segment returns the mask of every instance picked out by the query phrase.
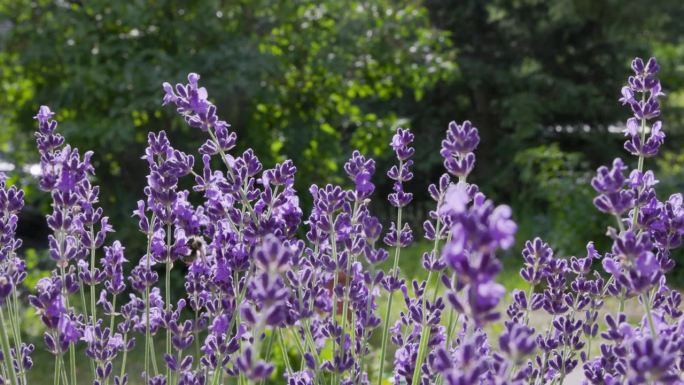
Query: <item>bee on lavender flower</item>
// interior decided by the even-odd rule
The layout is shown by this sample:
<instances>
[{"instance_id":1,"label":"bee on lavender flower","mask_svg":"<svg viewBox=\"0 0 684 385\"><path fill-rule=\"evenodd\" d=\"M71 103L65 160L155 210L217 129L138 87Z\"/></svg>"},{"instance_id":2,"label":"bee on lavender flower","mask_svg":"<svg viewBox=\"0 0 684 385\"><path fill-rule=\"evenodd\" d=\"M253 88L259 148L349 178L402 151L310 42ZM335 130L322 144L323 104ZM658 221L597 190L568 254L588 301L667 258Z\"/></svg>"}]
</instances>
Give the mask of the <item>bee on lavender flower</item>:
<instances>
[{"instance_id":1,"label":"bee on lavender flower","mask_svg":"<svg viewBox=\"0 0 684 385\"><path fill-rule=\"evenodd\" d=\"M184 263L189 266L198 258L205 262L206 258L206 242L202 236L197 235L187 238L186 245L190 251L183 258Z\"/></svg>"}]
</instances>

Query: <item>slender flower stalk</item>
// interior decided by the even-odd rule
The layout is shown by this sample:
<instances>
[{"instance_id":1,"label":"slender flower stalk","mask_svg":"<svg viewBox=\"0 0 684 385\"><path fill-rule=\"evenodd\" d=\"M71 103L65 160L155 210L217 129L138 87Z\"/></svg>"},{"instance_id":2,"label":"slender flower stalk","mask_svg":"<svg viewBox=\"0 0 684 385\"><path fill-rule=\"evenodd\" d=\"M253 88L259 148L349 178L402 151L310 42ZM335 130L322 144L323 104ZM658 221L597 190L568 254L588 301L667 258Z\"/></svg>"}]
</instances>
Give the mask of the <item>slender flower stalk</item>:
<instances>
[{"instance_id":1,"label":"slender flower stalk","mask_svg":"<svg viewBox=\"0 0 684 385\"><path fill-rule=\"evenodd\" d=\"M478 131L468 120L459 125L453 121L448 126L446 138L442 143L441 155L443 156L445 167L449 173L458 178L459 182L465 184L468 175L474 167L475 161L474 151L480 140ZM436 223L434 227L429 220L425 224L427 238L433 240L433 250L428 254L424 255L424 267L429 270L426 282L429 288L433 272L438 273L447 266L438 258L439 242L443 237L442 233L443 217L444 211L442 207L447 189L451 182L448 174L444 174L440 180L439 187L431 184L429 191L433 198L437 203L436 209L433 213ZM416 385L420 382L421 374L431 330L427 323L426 297L424 295L421 302L421 333L418 353L412 379L412 385ZM438 295L439 285L434 285L432 303L436 301Z\"/></svg>"},{"instance_id":2,"label":"slender flower stalk","mask_svg":"<svg viewBox=\"0 0 684 385\"><path fill-rule=\"evenodd\" d=\"M631 63L635 75L629 78L628 85L623 88L621 102L630 106L634 116L628 120L625 135L631 138L625 144L625 149L638 157L637 168L634 174L635 178L645 180L644 169L644 158L656 155L665 138L665 134L661 130L661 121L654 122L650 128L651 134L647 141L646 135L648 126L648 120L658 117L660 113L660 108L658 98L664 96L660 83L656 76L659 70L659 66L654 57L650 59L645 64L642 59L638 58ZM635 203L631 213L631 223L630 230L635 233L644 231L638 227L641 207L647 202L643 197L648 195L652 185L638 181L634 186ZM650 302L650 288L640 295L641 301L645 309L652 337L657 340L657 333L653 324L653 317ZM638 101L636 97L637 93L641 95Z\"/></svg>"},{"instance_id":3,"label":"slender flower stalk","mask_svg":"<svg viewBox=\"0 0 684 385\"><path fill-rule=\"evenodd\" d=\"M410 168L414 162L410 158L415 153L415 149L410 146L415 136L408 130L399 128L392 139L391 145L398 159L398 166L393 166L388 172L388 177L394 181L394 192L389 195L389 201L391 205L397 208L397 219L384 239L385 243L395 248L394 253L393 266L388 278L384 284L389 294L387 305L384 316L385 322L381 341L380 358L380 365L378 375L378 385L382 384L384 364L387 347L387 341L389 333L389 323L391 316L393 297L393 292L400 286L399 277L399 259L402 248L408 246L412 241L411 229L402 223L403 207L407 206L413 198L412 194L404 192L404 183L414 178Z\"/></svg>"},{"instance_id":4,"label":"slender flower stalk","mask_svg":"<svg viewBox=\"0 0 684 385\"><path fill-rule=\"evenodd\" d=\"M171 225L169 224L166 228L166 244L165 244L167 251L165 265L165 287L166 309L167 314L171 312L171 271L173 266L173 262L171 258ZM168 327L166 331L165 352L166 356L170 356L172 354L171 345L171 331ZM166 375L170 382L171 372L171 368L167 364Z\"/></svg>"},{"instance_id":5,"label":"slender flower stalk","mask_svg":"<svg viewBox=\"0 0 684 385\"><path fill-rule=\"evenodd\" d=\"M0 336L2 344L2 348L3 356L6 357L5 362L7 363L6 368L6 372L9 372L10 385L19 385L18 377L14 367L11 360L12 355L11 351L9 338L7 333L8 327L5 320L4 313L0 307Z\"/></svg>"},{"instance_id":6,"label":"slender flower stalk","mask_svg":"<svg viewBox=\"0 0 684 385\"><path fill-rule=\"evenodd\" d=\"M156 213L153 213L149 219L146 213L146 206L144 201L139 201L137 210L133 214L138 217L138 223L140 231L146 234L147 242L145 254L141 259L140 263L133 271L129 279L133 288L142 293L143 297L144 341L144 380L149 383L151 377L150 366L150 362L155 363L155 359L152 354L153 344L151 329L151 303L150 299L151 293L150 287L157 279L157 274L152 271L152 258L151 254L153 234L153 228L157 226L157 220ZM158 370L154 369L155 376Z\"/></svg>"},{"instance_id":7,"label":"slender flower stalk","mask_svg":"<svg viewBox=\"0 0 684 385\"><path fill-rule=\"evenodd\" d=\"M335 229L332 227L334 223L332 212L329 216L328 220L331 226L329 230L330 237L331 247L332 260L334 264L333 274L332 295L332 302L333 320L336 322L338 300L337 299L337 291L339 276L338 272L339 266L339 262L337 250L336 236ZM333 371L330 384L333 385L337 383L337 373ZM332 351L336 353L336 339L333 338L332 343Z\"/></svg>"}]
</instances>

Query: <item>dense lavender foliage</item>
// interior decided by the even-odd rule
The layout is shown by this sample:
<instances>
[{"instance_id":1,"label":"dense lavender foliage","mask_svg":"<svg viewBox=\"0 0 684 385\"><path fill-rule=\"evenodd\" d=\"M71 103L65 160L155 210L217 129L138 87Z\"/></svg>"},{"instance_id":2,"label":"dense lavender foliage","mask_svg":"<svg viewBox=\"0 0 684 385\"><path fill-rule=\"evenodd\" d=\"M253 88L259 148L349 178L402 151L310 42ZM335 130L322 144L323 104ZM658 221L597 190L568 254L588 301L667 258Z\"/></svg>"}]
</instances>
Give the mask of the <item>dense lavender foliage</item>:
<instances>
[{"instance_id":1,"label":"dense lavender foliage","mask_svg":"<svg viewBox=\"0 0 684 385\"><path fill-rule=\"evenodd\" d=\"M251 150L235 154L236 135L226 121L220 119L196 73L188 75L188 84L164 85L164 105L173 105L186 122L207 138L195 157L174 148L164 131L149 134L144 158L149 168L146 187L133 215L147 244L145 255L126 255L124 246L107 238L112 229L98 204L100 189L90 183L92 152L82 153L66 144L48 107L40 107L36 137L41 163L40 187L51 194L49 254L56 266L51 275L40 280L29 299L45 326L44 346L55 358L54 384L76 384L76 345L86 354L93 384L126 385L135 377L150 385L257 384L269 379L290 385L362 384L563 384L569 372L583 370L586 384L684 384L684 326L680 294L667 286L665 275L674 265L670 250L681 245L684 228L683 198L679 193L658 201L655 174L645 170L644 159L655 156L664 140L658 99L662 96L656 59L635 59L620 101L631 108L634 116L627 121L625 149L636 158L636 170L617 158L610 167L600 167L592 182L597 210L615 217L617 227L607 229L613 248L602 253L589 241L585 257L559 257L541 238L525 242L521 276L530 286L512 292L504 305L505 289L495 281L502 267L496 252L513 247L516 228L509 206L495 204L467 179L476 164L474 152L481 138L471 122L449 123L440 151L446 172L427 190L436 203L422 229L429 248L422 256L422 266L428 273L426 281L405 281L398 266L402 250L414 242L414 230L402 221L402 211L413 199L404 186L412 179L413 133L400 127L390 142L397 163L386 172L395 185L387 199L396 210L396 219L385 229L368 207L374 191L375 162L356 151L344 166L350 186L310 186L313 208L305 219L294 186L296 168L290 160L266 169ZM26 275L24 262L16 255L21 243L15 236L17 214L23 205L23 191L6 185L4 176L0 177L0 364L0 384L25 385L34 347L21 342L19 289ZM187 264L183 295L171 296L171 271ZM127 355L133 349L144 349L144 373L127 372ZM644 318L631 323L623 312L626 301L643 305ZM531 320L542 315L551 321L536 331ZM192 191L180 189L181 178L194 178ZM504 326L498 336L487 332L496 320ZM617 313L603 307L607 300L620 304ZM285 368L276 368L272 359L278 354ZM154 341L164 341L164 351L156 352ZM393 267L386 272L380 266L389 259Z\"/></svg>"}]
</instances>

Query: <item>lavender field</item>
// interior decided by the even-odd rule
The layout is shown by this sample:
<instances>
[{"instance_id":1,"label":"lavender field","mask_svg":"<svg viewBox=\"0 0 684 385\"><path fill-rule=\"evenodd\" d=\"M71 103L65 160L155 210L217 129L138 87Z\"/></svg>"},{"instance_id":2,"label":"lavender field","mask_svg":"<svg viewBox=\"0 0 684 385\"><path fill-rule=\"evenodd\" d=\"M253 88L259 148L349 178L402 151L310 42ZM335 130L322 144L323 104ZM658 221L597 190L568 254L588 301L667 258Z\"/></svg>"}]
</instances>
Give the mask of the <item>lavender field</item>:
<instances>
[{"instance_id":1,"label":"lavender field","mask_svg":"<svg viewBox=\"0 0 684 385\"><path fill-rule=\"evenodd\" d=\"M684 47L680 22L684 8L678 1L610 3L573 1L365 1L277 2L155 1L20 1L0 2L0 88L0 315L0 385L391 385L684 385L684 313L682 309L684 212L684 136Z\"/></svg>"}]
</instances>

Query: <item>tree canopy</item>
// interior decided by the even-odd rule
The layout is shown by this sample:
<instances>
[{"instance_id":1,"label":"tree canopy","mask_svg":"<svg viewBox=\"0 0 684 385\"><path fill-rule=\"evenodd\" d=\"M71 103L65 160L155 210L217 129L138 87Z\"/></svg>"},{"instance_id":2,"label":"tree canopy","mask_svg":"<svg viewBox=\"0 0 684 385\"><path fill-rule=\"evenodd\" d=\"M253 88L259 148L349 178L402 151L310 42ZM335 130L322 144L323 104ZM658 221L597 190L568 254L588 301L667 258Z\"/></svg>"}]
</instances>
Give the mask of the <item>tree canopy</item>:
<instances>
[{"instance_id":1,"label":"tree canopy","mask_svg":"<svg viewBox=\"0 0 684 385\"><path fill-rule=\"evenodd\" d=\"M125 222L142 190L145 170L140 159L148 130L167 130L178 147L189 150L199 145L202 138L160 107L163 81L182 82L189 71L199 73L220 113L237 130L240 149L252 147L267 163L292 157L299 170L300 191L313 182L344 181L339 165L355 147L378 160L382 171L388 157L387 143L394 126L409 126L417 133L416 187L435 180L440 172L439 143L449 120L472 120L483 136L475 178L492 196L514 202L516 209L540 211L544 224L581 222L583 216L559 217L565 206L586 214L592 210L589 191L557 196L548 183L575 186L597 166L621 151L621 136L608 130L629 115L616 101L631 57L656 54L663 66L663 83L669 96L665 103L669 149L679 148L684 101L684 46L679 22L684 12L678 1L502 0L459 0L277 1L259 0L179 2L170 0L94 1L0 0L0 87L0 158L19 164L34 161L32 117L40 104L51 104L69 140L84 149L95 149L98 183L104 188L103 203L116 224ZM684 162L674 154L668 167ZM544 175L553 175L558 181L539 180ZM385 185L377 193L387 192L392 186ZM557 165L561 158L568 166Z\"/></svg>"}]
</instances>

